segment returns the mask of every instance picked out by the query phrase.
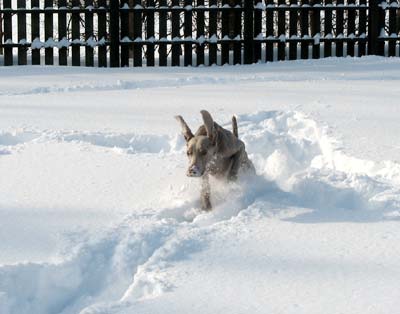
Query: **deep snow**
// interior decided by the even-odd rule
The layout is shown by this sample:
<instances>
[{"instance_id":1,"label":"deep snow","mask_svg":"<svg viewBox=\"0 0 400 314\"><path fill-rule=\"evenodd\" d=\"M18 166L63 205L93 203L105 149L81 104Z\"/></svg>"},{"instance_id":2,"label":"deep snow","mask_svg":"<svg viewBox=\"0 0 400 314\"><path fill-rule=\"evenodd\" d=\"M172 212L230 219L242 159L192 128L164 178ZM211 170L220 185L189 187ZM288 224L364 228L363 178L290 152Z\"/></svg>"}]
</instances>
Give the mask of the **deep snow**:
<instances>
[{"instance_id":1,"label":"deep snow","mask_svg":"<svg viewBox=\"0 0 400 314\"><path fill-rule=\"evenodd\" d=\"M400 72L400 60L370 57L359 59L332 59L222 68L104 69L27 67L0 68L0 314L178 313L394 313L399 306L400 258L399 146L400 116L397 101ZM229 186L213 181L214 212L205 214L198 211L199 181L185 177L186 159L183 140L173 116L181 113L193 129L200 124L199 109L208 109L217 121L229 128L231 114L238 114L239 132L256 167L258 176Z\"/></svg>"}]
</instances>

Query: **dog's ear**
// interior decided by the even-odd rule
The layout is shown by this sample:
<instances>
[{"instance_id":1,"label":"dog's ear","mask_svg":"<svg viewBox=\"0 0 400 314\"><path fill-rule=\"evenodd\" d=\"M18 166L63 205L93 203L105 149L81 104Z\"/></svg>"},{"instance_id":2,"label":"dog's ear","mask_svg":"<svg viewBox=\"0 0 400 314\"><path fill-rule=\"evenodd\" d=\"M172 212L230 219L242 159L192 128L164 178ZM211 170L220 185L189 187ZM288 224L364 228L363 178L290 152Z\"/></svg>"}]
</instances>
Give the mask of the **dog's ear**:
<instances>
[{"instance_id":1,"label":"dog's ear","mask_svg":"<svg viewBox=\"0 0 400 314\"><path fill-rule=\"evenodd\" d=\"M239 138L238 132L237 119L235 115L233 116L232 117L232 130L233 130L232 132L236 138Z\"/></svg>"},{"instance_id":2,"label":"dog's ear","mask_svg":"<svg viewBox=\"0 0 400 314\"><path fill-rule=\"evenodd\" d=\"M203 122L207 132L207 135L213 144L215 143L216 137L216 130L214 126L214 122L209 112L205 110L203 110L199 113L201 113L203 120Z\"/></svg>"},{"instance_id":3,"label":"dog's ear","mask_svg":"<svg viewBox=\"0 0 400 314\"><path fill-rule=\"evenodd\" d=\"M187 142L192 138L194 137L193 133L192 132L182 117L183 116L177 115L179 116L175 116L175 118L180 124L182 129L182 133L184 137Z\"/></svg>"}]
</instances>

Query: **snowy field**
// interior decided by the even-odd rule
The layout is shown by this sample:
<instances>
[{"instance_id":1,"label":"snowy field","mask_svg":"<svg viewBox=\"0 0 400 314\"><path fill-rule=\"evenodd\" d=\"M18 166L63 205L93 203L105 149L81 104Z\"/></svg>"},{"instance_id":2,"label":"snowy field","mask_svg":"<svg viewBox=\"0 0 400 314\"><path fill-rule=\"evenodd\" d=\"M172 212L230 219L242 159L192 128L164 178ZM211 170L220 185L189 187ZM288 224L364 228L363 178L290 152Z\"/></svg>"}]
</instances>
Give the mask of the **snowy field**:
<instances>
[{"instance_id":1,"label":"snowy field","mask_svg":"<svg viewBox=\"0 0 400 314\"><path fill-rule=\"evenodd\" d=\"M379 314L396 313L400 306L400 59L368 57L288 62L263 65L199 68L89 69L85 68L31 67L0 68L0 314L120 314L185 313ZM214 210L210 213L199 213L199 181L185 176L187 164L184 142L174 115L181 114L194 130L201 124L200 109L209 109L217 122L229 128L232 114L237 114L240 135L257 170L257 177L235 184L212 183Z\"/></svg>"}]
</instances>

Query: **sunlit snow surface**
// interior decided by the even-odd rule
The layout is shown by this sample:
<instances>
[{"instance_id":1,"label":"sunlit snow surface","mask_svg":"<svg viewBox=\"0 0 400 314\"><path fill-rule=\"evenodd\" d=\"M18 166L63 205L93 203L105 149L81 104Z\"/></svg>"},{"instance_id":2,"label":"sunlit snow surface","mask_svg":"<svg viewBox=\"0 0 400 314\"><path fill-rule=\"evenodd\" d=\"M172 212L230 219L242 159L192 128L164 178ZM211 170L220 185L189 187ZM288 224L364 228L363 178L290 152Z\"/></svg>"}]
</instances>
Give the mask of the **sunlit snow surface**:
<instances>
[{"instance_id":1,"label":"sunlit snow surface","mask_svg":"<svg viewBox=\"0 0 400 314\"><path fill-rule=\"evenodd\" d=\"M289 62L239 67L111 69L24 67L0 68L0 314L221 313L393 313L399 308L400 256L400 108L398 103L400 86L400 60L371 57ZM173 115L182 114L194 131L201 123L199 112L207 108L218 123L229 129L232 114L238 115L240 137L257 169L257 176L229 185L213 180L212 185L213 212L204 214L199 211L199 181L185 177L187 163L184 143Z\"/></svg>"}]
</instances>

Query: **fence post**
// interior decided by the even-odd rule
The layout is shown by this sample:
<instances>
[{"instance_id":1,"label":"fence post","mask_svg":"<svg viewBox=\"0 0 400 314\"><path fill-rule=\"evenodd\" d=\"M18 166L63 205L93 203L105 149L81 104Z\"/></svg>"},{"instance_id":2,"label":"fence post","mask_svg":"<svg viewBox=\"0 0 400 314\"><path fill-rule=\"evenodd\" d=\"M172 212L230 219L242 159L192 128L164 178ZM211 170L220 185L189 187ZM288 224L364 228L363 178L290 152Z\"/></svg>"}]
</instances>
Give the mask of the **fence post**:
<instances>
[{"instance_id":1,"label":"fence post","mask_svg":"<svg viewBox=\"0 0 400 314\"><path fill-rule=\"evenodd\" d=\"M120 47L119 30L120 32L119 21L120 21L119 14L120 9L119 0L110 0L110 23L109 27L110 37L110 67L120 67L120 52L119 54Z\"/></svg>"},{"instance_id":2,"label":"fence post","mask_svg":"<svg viewBox=\"0 0 400 314\"><path fill-rule=\"evenodd\" d=\"M252 64L254 61L254 6L253 1L244 0L244 4L244 59L244 64Z\"/></svg>"},{"instance_id":3,"label":"fence post","mask_svg":"<svg viewBox=\"0 0 400 314\"><path fill-rule=\"evenodd\" d=\"M384 11L379 5L381 2L381 0L369 0L369 9L368 44L368 55L379 55L384 56L384 42L379 39L382 28L384 28L385 22L384 15Z\"/></svg>"},{"instance_id":4,"label":"fence post","mask_svg":"<svg viewBox=\"0 0 400 314\"><path fill-rule=\"evenodd\" d=\"M1 13L0 16L0 44L3 43L3 17ZM4 54L3 53L3 47L0 47L0 55ZM0 7L1 9L1 5Z\"/></svg>"},{"instance_id":5,"label":"fence post","mask_svg":"<svg viewBox=\"0 0 400 314\"><path fill-rule=\"evenodd\" d=\"M3 42L6 43L10 41L12 42L12 14L10 13L4 13L3 18L4 27L3 32L4 30L3 37ZM13 65L13 48L10 46L4 48L4 64L5 66L9 66ZM6 9L10 9L12 8L12 4L11 0L4 0L3 3L3 8Z\"/></svg>"}]
</instances>

